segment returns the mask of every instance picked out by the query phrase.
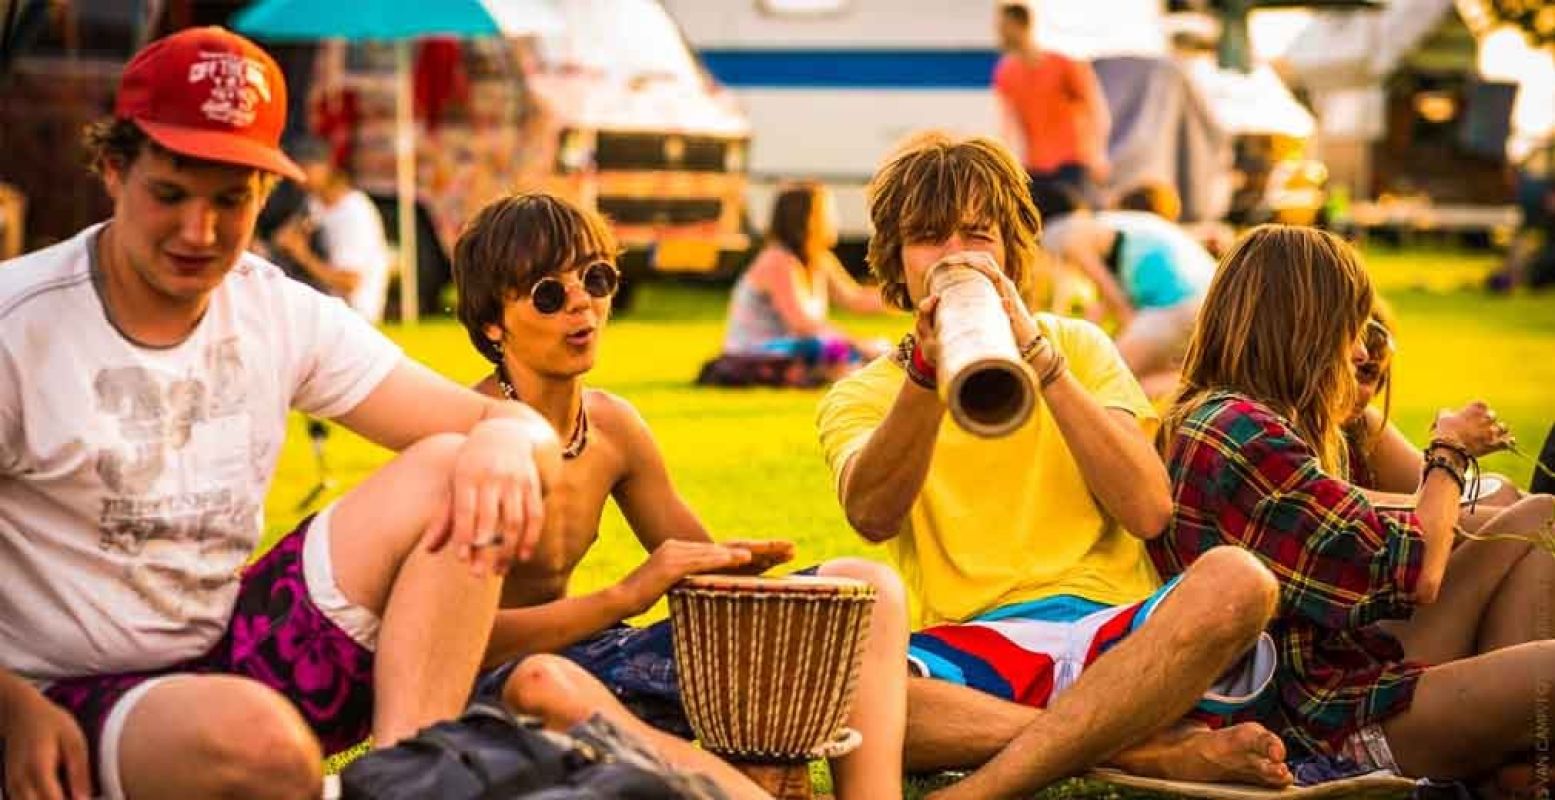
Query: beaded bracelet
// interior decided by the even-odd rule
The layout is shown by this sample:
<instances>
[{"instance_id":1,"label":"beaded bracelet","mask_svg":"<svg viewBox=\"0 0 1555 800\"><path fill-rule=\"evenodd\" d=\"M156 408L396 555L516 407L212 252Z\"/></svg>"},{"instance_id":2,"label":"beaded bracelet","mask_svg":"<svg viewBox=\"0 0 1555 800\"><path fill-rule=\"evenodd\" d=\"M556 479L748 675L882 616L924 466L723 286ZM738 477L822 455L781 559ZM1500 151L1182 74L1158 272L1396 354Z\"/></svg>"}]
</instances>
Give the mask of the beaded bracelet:
<instances>
[{"instance_id":1,"label":"beaded bracelet","mask_svg":"<svg viewBox=\"0 0 1555 800\"><path fill-rule=\"evenodd\" d=\"M1020 348L1019 354L1022 360L1029 362L1033 356L1043 345L1048 343L1047 338L1038 332L1027 344Z\"/></svg>"},{"instance_id":2,"label":"beaded bracelet","mask_svg":"<svg viewBox=\"0 0 1555 800\"><path fill-rule=\"evenodd\" d=\"M1457 484L1460 493L1466 488L1467 482L1463 472L1447 458L1439 455L1433 455L1428 458L1422 474L1422 482L1427 478L1433 470L1441 470L1447 473L1452 480Z\"/></svg>"},{"instance_id":3,"label":"beaded bracelet","mask_svg":"<svg viewBox=\"0 0 1555 800\"><path fill-rule=\"evenodd\" d=\"M896 359L911 380L920 387L932 391L937 391L937 380L935 370L923 355L914 334L908 333L898 342Z\"/></svg>"},{"instance_id":4,"label":"beaded bracelet","mask_svg":"<svg viewBox=\"0 0 1555 800\"><path fill-rule=\"evenodd\" d=\"M1049 368L1039 377L1039 390L1045 390L1060 377L1063 372L1066 365L1066 358L1061 352L1050 364Z\"/></svg>"},{"instance_id":5,"label":"beaded bracelet","mask_svg":"<svg viewBox=\"0 0 1555 800\"><path fill-rule=\"evenodd\" d=\"M1426 465L1422 473L1422 483L1433 469L1441 469L1447 471L1459 488L1460 494L1469 489L1469 508L1471 513L1477 509L1477 500L1480 493L1480 471L1476 457L1462 445L1452 440L1441 438L1434 438L1424 450ZM1461 467L1447 456L1438 454L1436 450L1445 450L1457 458Z\"/></svg>"},{"instance_id":6,"label":"beaded bracelet","mask_svg":"<svg viewBox=\"0 0 1555 800\"><path fill-rule=\"evenodd\" d=\"M931 391L937 389L937 372L935 366L929 363L922 350L921 345L914 343L907 366L907 372L910 378L920 386Z\"/></svg>"}]
</instances>

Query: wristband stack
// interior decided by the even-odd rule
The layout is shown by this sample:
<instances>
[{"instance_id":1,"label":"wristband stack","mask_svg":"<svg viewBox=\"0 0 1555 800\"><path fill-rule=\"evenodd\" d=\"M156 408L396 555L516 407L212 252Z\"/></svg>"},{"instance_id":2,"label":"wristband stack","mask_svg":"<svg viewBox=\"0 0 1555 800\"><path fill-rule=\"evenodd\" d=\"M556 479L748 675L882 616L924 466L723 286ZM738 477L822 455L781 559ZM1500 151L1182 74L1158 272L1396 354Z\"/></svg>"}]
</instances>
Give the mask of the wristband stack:
<instances>
[{"instance_id":1,"label":"wristband stack","mask_svg":"<svg viewBox=\"0 0 1555 800\"><path fill-rule=\"evenodd\" d=\"M1066 357L1061 353L1055 353L1049 360L1047 368L1038 374L1039 390L1046 390L1062 374L1067 362ZM1040 352L1052 350L1053 346L1050 340L1045 336L1039 333L1028 343L1020 348L1020 357L1030 365L1034 356Z\"/></svg>"},{"instance_id":2,"label":"wristband stack","mask_svg":"<svg viewBox=\"0 0 1555 800\"><path fill-rule=\"evenodd\" d=\"M1425 464L1422 474L1422 483L1434 471L1444 471L1453 481L1461 492L1469 491L1471 513L1475 508L1480 488L1480 473L1476 457L1460 444L1452 440L1441 438L1434 438L1423 451Z\"/></svg>"},{"instance_id":3,"label":"wristband stack","mask_svg":"<svg viewBox=\"0 0 1555 800\"><path fill-rule=\"evenodd\" d=\"M937 391L937 371L935 365L928 361L915 337L910 333L904 336L898 345L897 359L911 380L920 387L930 391Z\"/></svg>"}]
</instances>

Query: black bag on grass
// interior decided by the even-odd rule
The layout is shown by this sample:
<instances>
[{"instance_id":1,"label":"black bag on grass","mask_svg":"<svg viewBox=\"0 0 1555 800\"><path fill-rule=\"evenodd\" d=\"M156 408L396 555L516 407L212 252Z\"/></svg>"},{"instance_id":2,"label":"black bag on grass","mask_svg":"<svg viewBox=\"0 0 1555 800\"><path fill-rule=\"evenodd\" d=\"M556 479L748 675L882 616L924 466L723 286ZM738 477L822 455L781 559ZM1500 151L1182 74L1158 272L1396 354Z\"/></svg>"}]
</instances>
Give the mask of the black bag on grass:
<instances>
[{"instance_id":1,"label":"black bag on grass","mask_svg":"<svg viewBox=\"0 0 1555 800\"><path fill-rule=\"evenodd\" d=\"M342 800L514 800L602 800L607 797L634 800L721 800L726 796L705 777L676 772L598 715L562 734L543 731L535 721L519 719L498 705L476 702L457 720L435 724L393 747L372 751L348 765L341 773Z\"/></svg>"}]
</instances>

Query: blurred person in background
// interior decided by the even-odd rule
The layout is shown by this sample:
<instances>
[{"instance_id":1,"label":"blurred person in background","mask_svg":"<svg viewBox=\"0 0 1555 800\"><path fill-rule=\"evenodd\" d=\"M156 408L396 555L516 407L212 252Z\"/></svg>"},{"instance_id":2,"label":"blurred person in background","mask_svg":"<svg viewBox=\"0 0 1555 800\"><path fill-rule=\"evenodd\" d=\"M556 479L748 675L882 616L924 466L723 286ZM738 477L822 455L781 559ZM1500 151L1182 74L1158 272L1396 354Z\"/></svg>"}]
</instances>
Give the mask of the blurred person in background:
<instances>
[{"instance_id":1,"label":"blurred person in background","mask_svg":"<svg viewBox=\"0 0 1555 800\"><path fill-rule=\"evenodd\" d=\"M1051 212L1043 203L1042 186L1059 186L1088 197L1093 185L1107 182L1111 169L1106 150L1112 120L1099 82L1090 64L1039 48L1035 39L1033 10L1024 2L1002 2L997 15L996 33L1003 55L994 69L992 84L1000 108L1004 140L1018 153L1030 179L1039 212L1045 217Z\"/></svg>"},{"instance_id":2,"label":"blurred person in background","mask_svg":"<svg viewBox=\"0 0 1555 800\"><path fill-rule=\"evenodd\" d=\"M1157 180L1145 180L1120 193L1114 204L1117 210L1148 212L1180 226L1203 245L1207 251L1217 258L1229 249L1235 238L1235 231L1230 225L1218 220L1211 220L1189 223L1181 221L1182 204L1180 195L1170 183Z\"/></svg>"},{"instance_id":3,"label":"blurred person in background","mask_svg":"<svg viewBox=\"0 0 1555 800\"><path fill-rule=\"evenodd\" d=\"M780 356L799 360L826 380L833 380L890 350L887 341L852 338L828 323L831 302L857 313L883 314L887 309L877 290L856 283L831 250L837 242L837 218L834 195L820 183L806 182L785 187L777 195L763 248L738 281L731 295L723 353L729 356Z\"/></svg>"},{"instance_id":4,"label":"blurred person in background","mask_svg":"<svg viewBox=\"0 0 1555 800\"><path fill-rule=\"evenodd\" d=\"M1057 213L1047 217L1043 235L1043 247L1066 263L1075 265L1096 285L1103 308L1117 322L1116 345L1126 363L1151 398L1160 398L1175 389L1181 360L1193 331L1202 299L1216 268L1216 259L1181 227L1153 213L1140 211L1090 211L1077 196L1071 196L1071 202L1053 205Z\"/></svg>"},{"instance_id":5,"label":"blurred person in background","mask_svg":"<svg viewBox=\"0 0 1555 800\"><path fill-rule=\"evenodd\" d=\"M306 175L307 212L293 216L273 234L273 245L312 278L312 284L345 300L352 309L373 324L382 321L388 284L391 257L382 218L371 199L352 184L349 174L334 164L330 144L320 139L304 138L290 148L290 154ZM314 249L311 235L316 228L321 250Z\"/></svg>"}]
</instances>

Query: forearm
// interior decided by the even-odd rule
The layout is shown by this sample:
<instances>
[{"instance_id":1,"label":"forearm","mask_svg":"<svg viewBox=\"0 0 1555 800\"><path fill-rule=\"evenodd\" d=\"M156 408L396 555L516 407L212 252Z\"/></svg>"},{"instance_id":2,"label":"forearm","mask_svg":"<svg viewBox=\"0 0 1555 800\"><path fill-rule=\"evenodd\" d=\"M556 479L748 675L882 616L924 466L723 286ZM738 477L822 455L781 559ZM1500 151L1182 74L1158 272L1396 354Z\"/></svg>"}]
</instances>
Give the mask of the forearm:
<instances>
[{"instance_id":1,"label":"forearm","mask_svg":"<svg viewBox=\"0 0 1555 800\"><path fill-rule=\"evenodd\" d=\"M1433 470L1423 482L1416 511L1422 532L1423 550L1420 575L1413 592L1415 603L1431 604L1437 596L1453 546L1455 529L1459 516L1460 491L1456 482L1443 470Z\"/></svg>"},{"instance_id":2,"label":"forearm","mask_svg":"<svg viewBox=\"0 0 1555 800\"><path fill-rule=\"evenodd\" d=\"M908 380L886 417L851 462L843 477L842 500L848 521L859 533L872 542L886 541L898 533L920 491L927 474L939 426L946 410L936 393Z\"/></svg>"},{"instance_id":3,"label":"forearm","mask_svg":"<svg viewBox=\"0 0 1555 800\"><path fill-rule=\"evenodd\" d=\"M484 659L485 666L492 666L534 653L554 653L596 634L637 613L639 608L626 587L615 585L598 592L581 596L564 598L537 606L500 609L497 615Z\"/></svg>"},{"instance_id":4,"label":"forearm","mask_svg":"<svg viewBox=\"0 0 1555 800\"><path fill-rule=\"evenodd\" d=\"M1153 539L1164 531L1172 512L1169 482L1163 463L1144 436L1127 428L1093 397L1067 369L1042 392L1042 401L1047 403L1064 439L1075 458L1086 484L1106 513L1138 538Z\"/></svg>"},{"instance_id":5,"label":"forearm","mask_svg":"<svg viewBox=\"0 0 1555 800\"><path fill-rule=\"evenodd\" d=\"M332 291L341 294L349 294L359 284L360 278L357 273L347 270L339 269L309 250L299 250L291 253L292 257L302 268Z\"/></svg>"}]
</instances>

